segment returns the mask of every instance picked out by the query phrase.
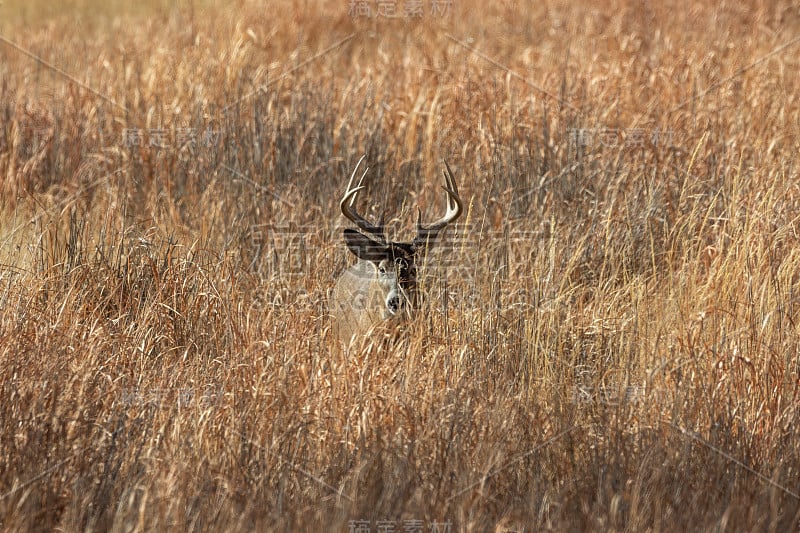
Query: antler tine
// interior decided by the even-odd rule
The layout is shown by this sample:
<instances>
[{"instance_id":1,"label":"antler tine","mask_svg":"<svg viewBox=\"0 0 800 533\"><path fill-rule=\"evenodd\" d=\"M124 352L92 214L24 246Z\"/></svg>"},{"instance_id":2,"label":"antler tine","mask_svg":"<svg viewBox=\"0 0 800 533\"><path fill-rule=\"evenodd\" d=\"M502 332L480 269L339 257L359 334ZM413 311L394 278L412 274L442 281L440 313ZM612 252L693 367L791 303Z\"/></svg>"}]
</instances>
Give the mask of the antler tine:
<instances>
[{"instance_id":1,"label":"antler tine","mask_svg":"<svg viewBox=\"0 0 800 533\"><path fill-rule=\"evenodd\" d=\"M446 205L446 213L442 218L430 225L424 226L421 222L421 212L418 208L417 236L414 240L415 246L427 246L436 239L440 231L459 217L462 211L462 202L459 196L456 182L452 172L446 160L444 161L445 169L442 170L446 185L441 187L447 192Z\"/></svg>"},{"instance_id":2,"label":"antler tine","mask_svg":"<svg viewBox=\"0 0 800 533\"><path fill-rule=\"evenodd\" d=\"M359 159L352 173L346 190L340 202L341 211L343 215L357 225L358 228L378 238L383 242L386 242L385 232L383 217L378 225L373 225L368 221L354 209L355 200L358 192L365 188L362 184L369 169L367 166L360 179L357 186L353 188L353 181L359 167L366 156L366 154Z\"/></svg>"}]
</instances>

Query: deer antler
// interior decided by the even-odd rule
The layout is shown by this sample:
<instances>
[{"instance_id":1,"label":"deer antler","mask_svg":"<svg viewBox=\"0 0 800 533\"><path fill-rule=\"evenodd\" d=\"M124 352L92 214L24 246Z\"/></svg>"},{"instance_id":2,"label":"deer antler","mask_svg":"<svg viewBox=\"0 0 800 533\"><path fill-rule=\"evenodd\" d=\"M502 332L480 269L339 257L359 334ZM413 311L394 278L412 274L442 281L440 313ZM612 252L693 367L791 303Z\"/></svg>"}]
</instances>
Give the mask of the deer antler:
<instances>
[{"instance_id":1,"label":"deer antler","mask_svg":"<svg viewBox=\"0 0 800 533\"><path fill-rule=\"evenodd\" d=\"M361 184L370 167L367 167L358 182L358 186L353 187L353 181L360 165L366 156L365 153L359 160L351 175L347 188L341 200L340 205L342 213L345 217L357 225L358 228L376 237L382 242L386 243L385 228L382 218L378 225L374 225L368 221L354 209L354 205L358 192L366 187Z\"/></svg>"},{"instance_id":2,"label":"deer antler","mask_svg":"<svg viewBox=\"0 0 800 533\"><path fill-rule=\"evenodd\" d=\"M421 222L421 212L418 208L417 235L413 242L414 247L427 247L435 241L439 233L448 225L457 219L460 215L462 211L462 203L458 193L456 182L452 172L448 164L445 159L444 164L446 168L442 170L446 185L442 187L447 194L446 203L446 212L444 216L437 221L430 225L424 226Z\"/></svg>"}]
</instances>

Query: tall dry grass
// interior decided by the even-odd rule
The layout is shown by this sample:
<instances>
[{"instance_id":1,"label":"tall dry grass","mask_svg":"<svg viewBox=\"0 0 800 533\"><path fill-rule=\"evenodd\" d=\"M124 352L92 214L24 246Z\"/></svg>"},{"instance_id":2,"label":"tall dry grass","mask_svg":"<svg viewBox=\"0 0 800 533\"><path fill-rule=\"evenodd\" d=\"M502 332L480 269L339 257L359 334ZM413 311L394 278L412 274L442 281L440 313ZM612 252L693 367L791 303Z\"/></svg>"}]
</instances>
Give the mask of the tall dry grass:
<instances>
[{"instance_id":1,"label":"tall dry grass","mask_svg":"<svg viewBox=\"0 0 800 533\"><path fill-rule=\"evenodd\" d=\"M800 522L798 303L798 200L800 12L792 2L703 3L545 2L535 6L455 0L445 16L426 12L422 19L350 17L347 2L141 4L138 8L86 1L61 6L5 0L0 12L0 177L2 181L0 329L0 523L4 529L125 530L388 530L516 531L551 530L794 530ZM433 218L443 206L438 174L442 157L454 167L468 211L424 273L425 307L394 346L368 342L348 355L332 350L325 297L337 274L352 261L342 245L337 202L349 171L363 152L369 157L371 213L386 209L396 236L409 235L416 206Z\"/></svg>"}]
</instances>

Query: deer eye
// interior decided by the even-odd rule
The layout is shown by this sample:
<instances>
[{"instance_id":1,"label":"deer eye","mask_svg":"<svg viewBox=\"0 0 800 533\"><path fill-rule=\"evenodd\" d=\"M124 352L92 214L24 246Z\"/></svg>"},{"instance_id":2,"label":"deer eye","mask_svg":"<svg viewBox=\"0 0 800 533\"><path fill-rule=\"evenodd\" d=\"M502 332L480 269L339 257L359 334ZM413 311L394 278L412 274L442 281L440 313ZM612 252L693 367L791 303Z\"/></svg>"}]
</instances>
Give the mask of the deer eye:
<instances>
[{"instance_id":1,"label":"deer eye","mask_svg":"<svg viewBox=\"0 0 800 533\"><path fill-rule=\"evenodd\" d=\"M380 274L386 274L386 269L384 265L383 264L379 264L378 266L378 270Z\"/></svg>"}]
</instances>

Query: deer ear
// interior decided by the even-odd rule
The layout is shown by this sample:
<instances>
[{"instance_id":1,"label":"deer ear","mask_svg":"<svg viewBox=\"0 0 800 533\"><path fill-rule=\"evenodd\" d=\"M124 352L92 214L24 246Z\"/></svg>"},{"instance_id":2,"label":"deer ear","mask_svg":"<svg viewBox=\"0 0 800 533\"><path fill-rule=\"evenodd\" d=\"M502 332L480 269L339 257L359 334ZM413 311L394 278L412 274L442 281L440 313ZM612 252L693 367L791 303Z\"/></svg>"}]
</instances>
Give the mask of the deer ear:
<instances>
[{"instance_id":1,"label":"deer ear","mask_svg":"<svg viewBox=\"0 0 800 533\"><path fill-rule=\"evenodd\" d=\"M344 240L349 250L360 259L369 261L378 262L388 257L389 247L383 243L372 239L353 229L344 229Z\"/></svg>"}]
</instances>

